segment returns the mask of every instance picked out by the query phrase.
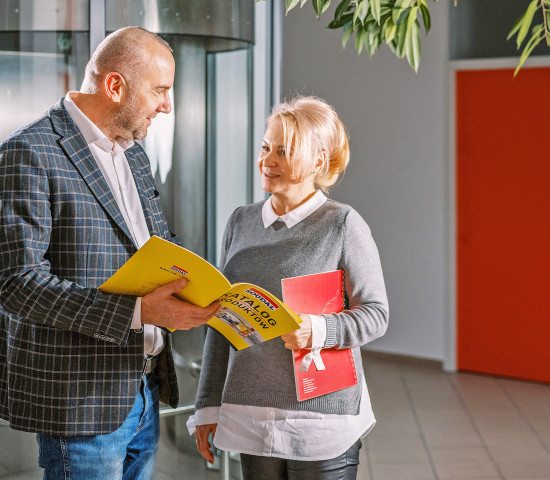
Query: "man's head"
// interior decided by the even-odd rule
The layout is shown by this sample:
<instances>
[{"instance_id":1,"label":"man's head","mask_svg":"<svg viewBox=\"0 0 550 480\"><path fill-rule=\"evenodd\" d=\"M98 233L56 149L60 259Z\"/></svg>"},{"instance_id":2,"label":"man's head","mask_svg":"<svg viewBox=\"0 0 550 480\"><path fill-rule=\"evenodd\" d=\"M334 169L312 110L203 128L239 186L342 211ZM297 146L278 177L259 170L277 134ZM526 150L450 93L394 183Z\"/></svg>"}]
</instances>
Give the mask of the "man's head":
<instances>
[{"instance_id":1,"label":"man's head","mask_svg":"<svg viewBox=\"0 0 550 480\"><path fill-rule=\"evenodd\" d=\"M118 139L131 140L144 138L151 121L159 112L168 113L172 110L168 92L173 83L175 66L171 47L157 35L138 27L127 27L116 31L106 37L96 49L86 67L85 77L80 93L93 95L98 101L96 106L102 112L94 112L101 117L101 128L111 140Z\"/></svg>"}]
</instances>

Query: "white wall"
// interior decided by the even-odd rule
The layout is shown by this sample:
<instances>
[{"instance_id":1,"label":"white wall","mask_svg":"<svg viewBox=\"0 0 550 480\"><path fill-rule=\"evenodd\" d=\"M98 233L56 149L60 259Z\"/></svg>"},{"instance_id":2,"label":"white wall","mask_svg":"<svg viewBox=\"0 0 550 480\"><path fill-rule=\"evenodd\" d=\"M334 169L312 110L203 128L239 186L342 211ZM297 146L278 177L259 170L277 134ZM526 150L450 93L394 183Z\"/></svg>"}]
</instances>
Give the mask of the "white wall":
<instances>
[{"instance_id":1,"label":"white wall","mask_svg":"<svg viewBox=\"0 0 550 480\"><path fill-rule=\"evenodd\" d=\"M341 32L327 29L334 6L318 20L309 3L304 8L291 11L283 20L282 97L291 93L314 94L324 98L336 108L348 129L352 154L350 166L342 182L330 192L332 198L352 205L365 219L370 226L380 251L390 303L390 326L386 336L368 345L373 350L439 360L445 358L445 338L448 322L447 305L448 277L446 208L447 82L447 2L429 3L432 14L432 30L422 41L422 57L419 73L415 74L405 60L400 61L384 46L372 59L365 53L358 57L351 40L344 51L341 46Z\"/></svg>"}]
</instances>

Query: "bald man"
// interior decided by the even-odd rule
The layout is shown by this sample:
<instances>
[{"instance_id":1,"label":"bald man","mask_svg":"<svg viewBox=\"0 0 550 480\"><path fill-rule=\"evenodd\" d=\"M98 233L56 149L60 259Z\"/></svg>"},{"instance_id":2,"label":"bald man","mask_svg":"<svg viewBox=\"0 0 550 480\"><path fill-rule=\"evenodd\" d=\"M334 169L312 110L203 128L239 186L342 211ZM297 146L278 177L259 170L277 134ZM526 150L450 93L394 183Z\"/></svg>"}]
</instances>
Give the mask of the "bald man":
<instances>
[{"instance_id":1,"label":"bald man","mask_svg":"<svg viewBox=\"0 0 550 480\"><path fill-rule=\"evenodd\" d=\"M169 338L159 326L184 330L204 324L218 310L218 303L202 309L176 299L172 294L186 286L183 278L142 297L104 293L97 290L152 234L179 243L166 224L146 154L134 140L144 138L153 118L172 109L167 91L172 87L175 67L171 49L159 36L135 26L115 31L100 44L87 65L81 91L69 92L42 117L0 143L0 415L15 429L37 433L40 466L44 468L45 480L151 479L159 436L158 398L176 408L178 401L178 391Z\"/></svg>"}]
</instances>

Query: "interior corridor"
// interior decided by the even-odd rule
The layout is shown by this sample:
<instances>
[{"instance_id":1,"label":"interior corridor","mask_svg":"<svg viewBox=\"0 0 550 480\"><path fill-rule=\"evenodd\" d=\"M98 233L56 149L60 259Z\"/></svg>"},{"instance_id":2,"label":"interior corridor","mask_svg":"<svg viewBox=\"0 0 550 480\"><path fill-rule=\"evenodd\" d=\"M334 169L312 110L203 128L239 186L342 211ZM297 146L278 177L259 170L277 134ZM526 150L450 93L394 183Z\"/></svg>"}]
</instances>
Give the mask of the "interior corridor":
<instances>
[{"instance_id":1,"label":"interior corridor","mask_svg":"<svg viewBox=\"0 0 550 480\"><path fill-rule=\"evenodd\" d=\"M436 480L448 479L467 480L521 480L550 479L550 385L465 373L444 373L439 364L368 353L364 355L364 365L373 406L378 422L364 444L362 462L358 478L362 480Z\"/></svg>"}]
</instances>

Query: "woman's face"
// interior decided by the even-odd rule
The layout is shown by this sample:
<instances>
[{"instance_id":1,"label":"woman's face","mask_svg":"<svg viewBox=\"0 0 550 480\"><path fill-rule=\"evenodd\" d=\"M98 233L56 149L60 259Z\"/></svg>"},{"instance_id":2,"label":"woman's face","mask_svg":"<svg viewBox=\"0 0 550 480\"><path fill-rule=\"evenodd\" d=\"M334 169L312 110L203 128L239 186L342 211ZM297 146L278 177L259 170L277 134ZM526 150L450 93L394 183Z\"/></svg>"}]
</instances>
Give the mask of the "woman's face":
<instances>
[{"instance_id":1,"label":"woman's face","mask_svg":"<svg viewBox=\"0 0 550 480\"><path fill-rule=\"evenodd\" d=\"M291 168L289 162L289 156L293 153L285 151L285 142L282 125L280 121L274 120L269 125L263 138L261 151L258 158L258 164L260 171L262 188L267 192L273 195L279 194L292 196L295 191L298 195L304 188L313 189L314 187L312 178L308 177L304 182L292 176Z\"/></svg>"}]
</instances>

